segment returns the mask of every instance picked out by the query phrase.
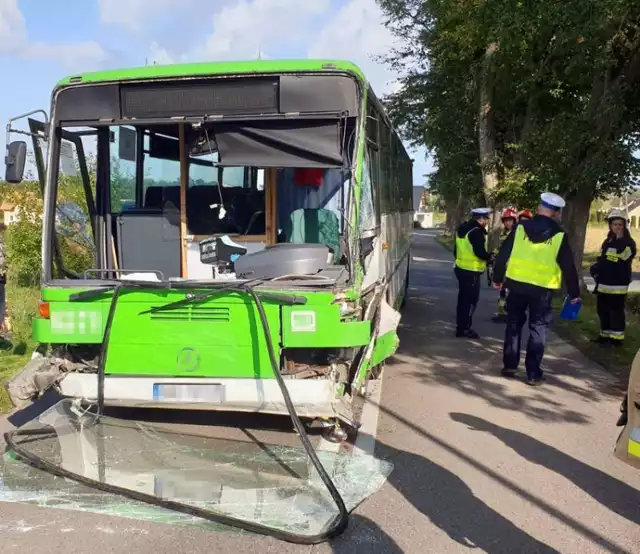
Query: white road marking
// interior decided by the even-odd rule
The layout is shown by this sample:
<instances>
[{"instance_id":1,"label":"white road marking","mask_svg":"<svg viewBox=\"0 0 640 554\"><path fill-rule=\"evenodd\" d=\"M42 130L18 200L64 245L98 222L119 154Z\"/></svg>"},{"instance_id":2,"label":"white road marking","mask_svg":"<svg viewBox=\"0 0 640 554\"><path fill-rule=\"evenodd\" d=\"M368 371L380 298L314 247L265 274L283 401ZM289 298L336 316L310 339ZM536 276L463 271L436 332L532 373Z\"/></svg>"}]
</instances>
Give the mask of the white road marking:
<instances>
[{"instance_id":1,"label":"white road marking","mask_svg":"<svg viewBox=\"0 0 640 554\"><path fill-rule=\"evenodd\" d=\"M361 419L361 425L354 446L354 455L362 455L364 454L373 456L375 447L377 432L381 398L382 394L382 385L384 373L384 368L378 380L368 382L367 393Z\"/></svg>"},{"instance_id":2,"label":"white road marking","mask_svg":"<svg viewBox=\"0 0 640 554\"><path fill-rule=\"evenodd\" d=\"M451 260L434 259L415 256L413 258L412 256L412 261L417 262L441 263L450 264Z\"/></svg>"}]
</instances>

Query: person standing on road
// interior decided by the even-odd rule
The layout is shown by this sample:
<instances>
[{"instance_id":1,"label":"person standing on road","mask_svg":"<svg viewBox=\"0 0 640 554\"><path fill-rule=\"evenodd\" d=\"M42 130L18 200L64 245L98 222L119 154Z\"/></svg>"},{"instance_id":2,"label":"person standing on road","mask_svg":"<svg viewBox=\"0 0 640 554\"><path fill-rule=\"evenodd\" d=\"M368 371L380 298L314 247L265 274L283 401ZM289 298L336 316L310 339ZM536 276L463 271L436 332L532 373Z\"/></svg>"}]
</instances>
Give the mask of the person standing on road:
<instances>
[{"instance_id":1,"label":"person standing on road","mask_svg":"<svg viewBox=\"0 0 640 554\"><path fill-rule=\"evenodd\" d=\"M509 208L504 211L502 215L503 233L500 239L500 244L494 249L493 253L494 257L497 256L500 247L506 238L513 230L517 222L516 220L517 216L515 210ZM492 319L495 322L506 322L506 313L505 309L507 290L504 286L500 290L497 308L497 310Z\"/></svg>"},{"instance_id":2,"label":"person standing on road","mask_svg":"<svg viewBox=\"0 0 640 554\"><path fill-rule=\"evenodd\" d=\"M494 266L494 287L499 288L505 284L509 291L507 299L507 321L504 343L502 376L513 377L517 371L520 359L521 333L529 311L529 338L525 361L527 376L527 384L534 386L541 385L543 378L541 364L544 354L548 327L552 320L552 296L554 291L560 289L563 276L572 303L578 303L580 295L579 282L572 251L565 233L559 224L562 209L565 205L564 199L553 193L545 192L541 196L537 214L533 219L518 224L514 233L508 236L501 247Z\"/></svg>"},{"instance_id":3,"label":"person standing on road","mask_svg":"<svg viewBox=\"0 0 640 554\"><path fill-rule=\"evenodd\" d=\"M455 262L455 273L459 287L457 304L456 327L456 337L473 338L479 338L478 334L472 328L472 320L479 298L481 282L481 277L486 270L491 256L487 250L488 236L486 228L489 221L490 208L477 208L472 211L472 218L459 226L456 233L454 250Z\"/></svg>"},{"instance_id":4,"label":"person standing on road","mask_svg":"<svg viewBox=\"0 0 640 554\"><path fill-rule=\"evenodd\" d=\"M600 256L590 268L590 272L596 283L594 291L597 296L597 310L600 321L600 335L592 341L601 344L612 344L618 346L623 344L626 324L625 307L628 290L632 279L632 261L636 254L636 245L627 227L627 218L619 209L615 209L608 215L609 231L608 235L602 245Z\"/></svg>"}]
</instances>

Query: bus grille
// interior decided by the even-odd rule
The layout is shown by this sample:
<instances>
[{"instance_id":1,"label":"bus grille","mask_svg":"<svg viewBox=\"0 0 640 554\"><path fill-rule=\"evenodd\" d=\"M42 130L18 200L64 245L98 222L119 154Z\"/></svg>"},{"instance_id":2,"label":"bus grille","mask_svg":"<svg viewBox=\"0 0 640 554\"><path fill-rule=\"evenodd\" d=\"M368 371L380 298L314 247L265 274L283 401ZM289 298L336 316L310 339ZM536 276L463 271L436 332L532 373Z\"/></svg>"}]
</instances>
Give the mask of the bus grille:
<instances>
[{"instance_id":1,"label":"bus grille","mask_svg":"<svg viewBox=\"0 0 640 554\"><path fill-rule=\"evenodd\" d=\"M151 320L156 321L186 321L191 322L206 321L226 323L230 322L230 312L228 307L200 306L186 306L183 307L157 312L151 314Z\"/></svg>"}]
</instances>

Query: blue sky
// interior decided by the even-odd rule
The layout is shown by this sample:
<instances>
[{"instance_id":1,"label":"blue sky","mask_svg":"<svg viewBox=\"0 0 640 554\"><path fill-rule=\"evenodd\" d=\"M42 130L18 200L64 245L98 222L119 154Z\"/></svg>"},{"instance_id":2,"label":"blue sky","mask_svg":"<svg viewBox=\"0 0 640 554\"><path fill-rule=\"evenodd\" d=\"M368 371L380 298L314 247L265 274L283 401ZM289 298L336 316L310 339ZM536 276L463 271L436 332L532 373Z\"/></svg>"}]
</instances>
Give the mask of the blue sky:
<instances>
[{"instance_id":1,"label":"blue sky","mask_svg":"<svg viewBox=\"0 0 640 554\"><path fill-rule=\"evenodd\" d=\"M259 52L271 58L324 57L346 58L360 65L379 95L394 89L395 75L371 59L375 55L384 53L393 43L393 39L381 23L382 18L374 0L216 0L210 3L193 0L0 0L0 74L4 83L0 90L0 119L3 129L8 118L38 108L49 110L50 92L55 83L66 75L91 70L158 63L256 58ZM422 175L433 169L424 150L411 153L414 158L414 184L424 183ZM4 167L4 132L0 135L1 163Z\"/></svg>"}]
</instances>

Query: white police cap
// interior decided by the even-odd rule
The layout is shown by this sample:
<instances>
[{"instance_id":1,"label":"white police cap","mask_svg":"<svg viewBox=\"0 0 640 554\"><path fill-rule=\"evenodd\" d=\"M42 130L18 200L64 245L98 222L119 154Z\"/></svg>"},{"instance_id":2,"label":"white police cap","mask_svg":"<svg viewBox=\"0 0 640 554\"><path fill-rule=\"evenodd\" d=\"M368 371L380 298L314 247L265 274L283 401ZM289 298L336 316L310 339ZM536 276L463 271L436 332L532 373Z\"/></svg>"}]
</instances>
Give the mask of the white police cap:
<instances>
[{"instance_id":1,"label":"white police cap","mask_svg":"<svg viewBox=\"0 0 640 554\"><path fill-rule=\"evenodd\" d=\"M560 196L554 193L549 192L545 192L540 195L541 204L546 207L553 210L559 210L565 207L566 203L564 199Z\"/></svg>"},{"instance_id":2,"label":"white police cap","mask_svg":"<svg viewBox=\"0 0 640 554\"><path fill-rule=\"evenodd\" d=\"M488 216L490 212L490 208L482 207L478 208L476 208L472 209L472 214L476 216Z\"/></svg>"}]
</instances>

